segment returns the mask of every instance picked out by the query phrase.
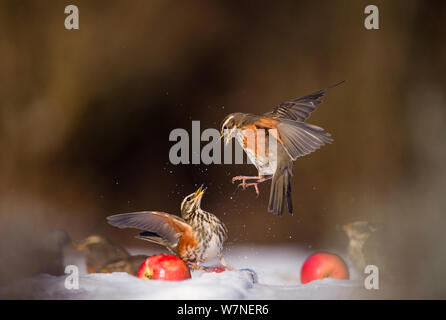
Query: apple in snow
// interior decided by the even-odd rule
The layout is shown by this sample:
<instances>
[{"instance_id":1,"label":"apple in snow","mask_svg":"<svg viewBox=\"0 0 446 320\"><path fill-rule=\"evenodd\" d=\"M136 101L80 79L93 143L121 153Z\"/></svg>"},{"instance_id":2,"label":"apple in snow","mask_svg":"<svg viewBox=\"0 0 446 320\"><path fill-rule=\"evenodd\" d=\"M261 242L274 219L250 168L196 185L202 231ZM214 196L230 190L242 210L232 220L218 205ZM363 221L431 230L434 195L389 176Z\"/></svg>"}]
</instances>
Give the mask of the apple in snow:
<instances>
[{"instance_id":1,"label":"apple in snow","mask_svg":"<svg viewBox=\"0 0 446 320\"><path fill-rule=\"evenodd\" d=\"M159 254L148 257L141 265L138 271L137 276L138 278L146 280L153 280L176 281L186 280L191 278L190 270L186 263L181 259L173 255L165 254Z\"/></svg>"},{"instance_id":2,"label":"apple in snow","mask_svg":"<svg viewBox=\"0 0 446 320\"><path fill-rule=\"evenodd\" d=\"M306 259L301 269L301 283L305 284L311 281L325 278L330 277L337 279L349 279L349 274L348 269L346 265L342 259L338 256L334 254L326 253L315 253Z\"/></svg>"}]
</instances>

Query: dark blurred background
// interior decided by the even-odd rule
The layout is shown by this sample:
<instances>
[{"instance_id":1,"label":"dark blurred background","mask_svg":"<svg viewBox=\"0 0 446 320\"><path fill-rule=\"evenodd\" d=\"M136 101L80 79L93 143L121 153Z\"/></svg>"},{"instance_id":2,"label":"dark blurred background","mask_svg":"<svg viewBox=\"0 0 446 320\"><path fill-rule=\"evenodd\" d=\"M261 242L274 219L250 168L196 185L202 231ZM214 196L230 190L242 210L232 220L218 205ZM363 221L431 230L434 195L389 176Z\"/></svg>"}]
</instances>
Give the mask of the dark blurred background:
<instances>
[{"instance_id":1,"label":"dark blurred background","mask_svg":"<svg viewBox=\"0 0 446 320\"><path fill-rule=\"evenodd\" d=\"M226 1L48 1L2 0L0 4L0 245L1 263L15 269L22 251L39 235L57 228L64 229L76 240L97 232L127 246L150 245L133 239L135 231L114 229L104 222L109 214L142 210L159 210L178 214L182 198L204 183L209 189L201 205L221 218L228 225L231 244L293 244L310 249L345 248L345 235L336 230L336 225L358 220L381 222L388 230L387 246L408 280L414 297L446 298L445 267L446 185L446 45L445 39L446 1L372 1L380 10L380 30L369 31L364 28L364 9L369 1ZM294 216L276 217L266 211L270 184L262 184L258 200L253 190L237 191L230 178L235 175L256 173L255 167L246 165L173 165L169 163L169 132L178 127L191 132L191 120L201 120L201 128L218 128L222 119L230 112L264 113L283 101L310 93L345 79L344 85L330 91L309 122L323 127L333 135L336 142L295 162L293 185ZM69 31L64 28L64 7L69 4L78 5L80 13L80 29Z\"/></svg>"}]
</instances>

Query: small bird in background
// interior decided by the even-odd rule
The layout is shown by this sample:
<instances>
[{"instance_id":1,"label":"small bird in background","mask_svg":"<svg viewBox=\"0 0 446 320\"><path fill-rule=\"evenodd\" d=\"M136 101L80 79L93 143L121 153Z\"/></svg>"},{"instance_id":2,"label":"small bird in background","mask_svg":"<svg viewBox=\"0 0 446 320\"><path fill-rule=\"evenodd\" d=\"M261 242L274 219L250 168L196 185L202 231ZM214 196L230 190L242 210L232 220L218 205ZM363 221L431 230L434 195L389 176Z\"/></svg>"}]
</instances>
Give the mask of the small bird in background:
<instances>
[{"instance_id":1,"label":"small bird in background","mask_svg":"<svg viewBox=\"0 0 446 320\"><path fill-rule=\"evenodd\" d=\"M98 272L104 273L121 272L125 272L130 274L136 276L141 265L149 256L145 255L133 255L135 256L130 256L124 259L119 260L111 262L103 266Z\"/></svg>"},{"instance_id":2,"label":"small bird in background","mask_svg":"<svg viewBox=\"0 0 446 320\"><path fill-rule=\"evenodd\" d=\"M197 191L185 197L181 204L181 218L177 216L162 212L154 211L149 211L119 214L107 217L108 222L112 225L119 228L132 228L143 230L137 237L137 238L159 244L165 247L171 252L179 257L189 264L194 269L205 270L205 267L198 265L214 258L219 258L222 265L233 271L233 268L227 265L222 256L223 244L227 238L227 227L214 215L201 209L201 201L206 189L201 186Z\"/></svg>"},{"instance_id":3,"label":"small bird in background","mask_svg":"<svg viewBox=\"0 0 446 320\"><path fill-rule=\"evenodd\" d=\"M78 242L75 242L74 245L78 250L86 253L86 265L88 273L98 273L111 263L128 259L130 255L125 249L112 243L105 238L101 236L97 235L92 235Z\"/></svg>"},{"instance_id":4,"label":"small bird in background","mask_svg":"<svg viewBox=\"0 0 446 320\"><path fill-rule=\"evenodd\" d=\"M388 226L381 223L371 223L367 221L357 221L347 224L342 227L349 239L348 250L348 255L353 266L361 276L369 275L365 271L365 267L369 265L377 266L379 273L379 277L380 289L391 289L395 286L404 287L407 283L407 275L404 271L407 266L405 262L398 258L400 253L393 245L394 238L395 234L394 230L390 230Z\"/></svg>"},{"instance_id":5,"label":"small bird in background","mask_svg":"<svg viewBox=\"0 0 446 320\"><path fill-rule=\"evenodd\" d=\"M376 225L366 221L356 221L351 223L347 224L342 227L349 239L348 250L348 256L356 270L362 274L364 272L364 268L369 264L376 264L377 262L374 257L376 256L375 247L369 245L369 239L373 233L379 229Z\"/></svg>"},{"instance_id":6,"label":"small bird in background","mask_svg":"<svg viewBox=\"0 0 446 320\"><path fill-rule=\"evenodd\" d=\"M322 146L333 141L330 134L320 127L305 123L307 119L321 102L321 98L326 94L327 90L343 83L343 81L339 83L311 94L282 103L277 106L271 111L261 115L242 113L231 113L222 121L221 133L227 143L234 136L247 154L249 159L256 167L258 171L258 176L237 176L232 179L233 183L238 180L242 181L239 185L244 189L250 186L254 187L259 196L258 184L265 181L272 179L268 211L281 216L286 202L290 215L293 211L291 195L291 178L293 174L293 162L299 157L304 156L318 149ZM277 152L269 152L270 134L276 140ZM247 183L247 179L255 181ZM248 144L249 139L255 140ZM270 129L275 129L270 133Z\"/></svg>"}]
</instances>

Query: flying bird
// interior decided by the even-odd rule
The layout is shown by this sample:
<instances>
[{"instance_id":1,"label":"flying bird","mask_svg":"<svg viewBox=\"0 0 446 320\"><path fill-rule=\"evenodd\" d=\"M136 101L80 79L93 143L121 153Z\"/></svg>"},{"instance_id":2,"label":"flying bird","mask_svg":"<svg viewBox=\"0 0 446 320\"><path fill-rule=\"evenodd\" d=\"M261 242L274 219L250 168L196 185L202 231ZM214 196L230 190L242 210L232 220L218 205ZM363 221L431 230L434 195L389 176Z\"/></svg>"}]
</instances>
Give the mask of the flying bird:
<instances>
[{"instance_id":1,"label":"flying bird","mask_svg":"<svg viewBox=\"0 0 446 320\"><path fill-rule=\"evenodd\" d=\"M258 176L237 176L232 179L233 184L236 180L241 180L240 186L244 189L250 186L254 187L258 197L259 193L258 184L265 181L272 179L268 211L282 216L286 202L289 213L293 213L291 193L291 178L293 174L293 161L318 149L322 146L333 141L330 134L320 127L305 122L316 108L322 102L321 98L326 94L327 90L343 83L343 81L339 83L308 95L279 104L273 110L262 115L258 115L243 113L233 113L226 116L222 123L221 133L227 144L231 138L235 137L247 154L250 161L258 169ZM277 146L276 153L270 146L270 140Z\"/></svg>"},{"instance_id":2,"label":"flying bird","mask_svg":"<svg viewBox=\"0 0 446 320\"><path fill-rule=\"evenodd\" d=\"M176 255L182 259L194 269L206 270L200 264L215 258L219 258L222 265L231 270L234 269L227 265L222 255L223 244L227 238L227 227L213 214L205 211L201 209L201 201L206 189L201 186L197 191L185 197L181 204L181 217L163 212L153 211L149 211L119 214L107 217L108 222L112 225L119 228L135 228L143 231L136 238L159 244L165 247L172 253Z\"/></svg>"}]
</instances>

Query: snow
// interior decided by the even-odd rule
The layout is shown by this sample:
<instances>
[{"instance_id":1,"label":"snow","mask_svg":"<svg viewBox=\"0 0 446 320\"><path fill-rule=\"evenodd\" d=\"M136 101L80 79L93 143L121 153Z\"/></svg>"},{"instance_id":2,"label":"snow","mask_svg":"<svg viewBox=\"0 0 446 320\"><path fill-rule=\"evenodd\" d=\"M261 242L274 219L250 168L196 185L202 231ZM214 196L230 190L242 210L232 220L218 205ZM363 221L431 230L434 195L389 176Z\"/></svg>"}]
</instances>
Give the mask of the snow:
<instances>
[{"instance_id":1,"label":"snow","mask_svg":"<svg viewBox=\"0 0 446 320\"><path fill-rule=\"evenodd\" d=\"M179 282L145 281L124 273L100 274L86 274L83 256L71 252L65 260L66 264L73 264L79 267L79 288L70 290L65 287L66 276L54 276L43 274L31 278L18 281L8 286L0 287L0 297L11 297L18 296L31 299L353 299L374 298L373 294L365 289L358 275L351 271L351 280L338 280L330 278L311 282L305 285L300 284L300 268L306 258L313 252L299 248L284 246L235 246L225 249L225 259L230 265L239 269L248 268L254 270L258 278L257 282L253 280L252 274L245 272L227 271L220 273L207 273L200 271L192 271L192 279ZM155 254L161 251L155 249L149 250L133 249L132 254ZM217 264L215 260L207 265Z\"/></svg>"}]
</instances>

